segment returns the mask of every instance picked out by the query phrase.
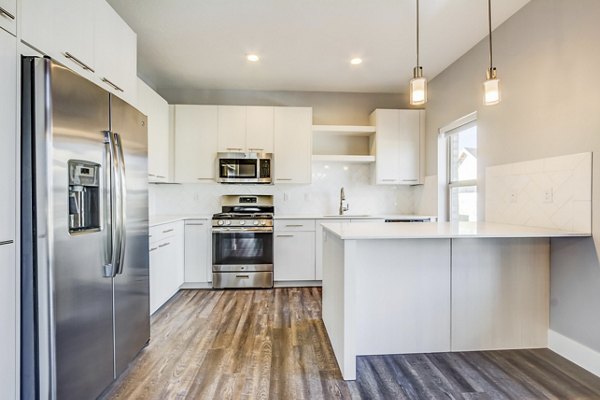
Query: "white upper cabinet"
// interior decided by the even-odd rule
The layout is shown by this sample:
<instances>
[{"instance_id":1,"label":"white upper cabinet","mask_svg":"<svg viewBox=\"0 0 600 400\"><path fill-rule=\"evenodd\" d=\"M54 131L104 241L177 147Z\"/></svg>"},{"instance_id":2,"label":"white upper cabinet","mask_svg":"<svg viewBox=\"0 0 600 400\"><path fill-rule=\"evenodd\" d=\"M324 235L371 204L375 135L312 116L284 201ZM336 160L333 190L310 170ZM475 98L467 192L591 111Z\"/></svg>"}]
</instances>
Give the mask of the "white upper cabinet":
<instances>
[{"instance_id":1,"label":"white upper cabinet","mask_svg":"<svg viewBox=\"0 0 600 400\"><path fill-rule=\"evenodd\" d=\"M424 110L407 110L377 109L371 115L371 124L376 127L376 133L371 142L372 152L377 158L373 169L373 183L380 184L408 185L421 183L421 153L422 149L421 142L424 131Z\"/></svg>"},{"instance_id":2,"label":"white upper cabinet","mask_svg":"<svg viewBox=\"0 0 600 400\"><path fill-rule=\"evenodd\" d=\"M137 37L134 31L129 27L105 0L93 0L96 10L94 14L94 57L96 74L103 83L105 88L134 105L137 95L137 59L136 55Z\"/></svg>"},{"instance_id":3,"label":"white upper cabinet","mask_svg":"<svg viewBox=\"0 0 600 400\"><path fill-rule=\"evenodd\" d=\"M248 151L253 152L273 153L274 108L272 107L248 106L250 107L246 107L246 147Z\"/></svg>"},{"instance_id":4,"label":"white upper cabinet","mask_svg":"<svg viewBox=\"0 0 600 400\"><path fill-rule=\"evenodd\" d=\"M21 40L37 50L48 55L55 45L53 27L55 0L20 0L21 5L19 19L21 34Z\"/></svg>"},{"instance_id":5,"label":"white upper cabinet","mask_svg":"<svg viewBox=\"0 0 600 400\"><path fill-rule=\"evenodd\" d=\"M96 3L105 0L54 0L53 17L52 19L53 23L52 28L54 39L53 45L55 53L54 57L59 57L60 61L81 73L81 70L93 72L95 67L94 61L94 14L97 8ZM39 25L37 30L44 30ZM46 52L46 49L39 49Z\"/></svg>"},{"instance_id":6,"label":"white upper cabinet","mask_svg":"<svg viewBox=\"0 0 600 400\"><path fill-rule=\"evenodd\" d=\"M175 105L175 182L180 183L196 183L204 181L213 181L215 177L216 156L218 145L218 106L190 105Z\"/></svg>"},{"instance_id":7,"label":"white upper cabinet","mask_svg":"<svg viewBox=\"0 0 600 400\"><path fill-rule=\"evenodd\" d=\"M169 107L168 103L146 84L142 81L138 79L138 85L137 104L140 111L148 116L148 178L149 182L168 182L170 176L169 172L170 162L170 137L169 114Z\"/></svg>"},{"instance_id":8,"label":"white upper cabinet","mask_svg":"<svg viewBox=\"0 0 600 400\"><path fill-rule=\"evenodd\" d=\"M16 208L16 160L15 156L17 152L16 138L17 88L17 63L16 38L0 29L0 74L3 78L0 82L0 144L0 185L1 189L0 194L0 242L15 240Z\"/></svg>"},{"instance_id":9,"label":"white upper cabinet","mask_svg":"<svg viewBox=\"0 0 600 400\"><path fill-rule=\"evenodd\" d=\"M218 106L218 150L221 152L240 152L246 150L246 107L242 106Z\"/></svg>"},{"instance_id":10,"label":"white upper cabinet","mask_svg":"<svg viewBox=\"0 0 600 400\"><path fill-rule=\"evenodd\" d=\"M274 183L283 183L306 184L311 183L312 149L312 108L304 107L275 107L274 112Z\"/></svg>"},{"instance_id":11,"label":"white upper cabinet","mask_svg":"<svg viewBox=\"0 0 600 400\"><path fill-rule=\"evenodd\" d=\"M273 153L273 130L274 122L273 107L253 106L218 106L219 112L218 145L219 152L262 152Z\"/></svg>"},{"instance_id":12,"label":"white upper cabinet","mask_svg":"<svg viewBox=\"0 0 600 400\"><path fill-rule=\"evenodd\" d=\"M0 27L13 34L14 36L16 33L16 23L17 13L16 8L17 3L16 0L0 0Z\"/></svg>"}]
</instances>

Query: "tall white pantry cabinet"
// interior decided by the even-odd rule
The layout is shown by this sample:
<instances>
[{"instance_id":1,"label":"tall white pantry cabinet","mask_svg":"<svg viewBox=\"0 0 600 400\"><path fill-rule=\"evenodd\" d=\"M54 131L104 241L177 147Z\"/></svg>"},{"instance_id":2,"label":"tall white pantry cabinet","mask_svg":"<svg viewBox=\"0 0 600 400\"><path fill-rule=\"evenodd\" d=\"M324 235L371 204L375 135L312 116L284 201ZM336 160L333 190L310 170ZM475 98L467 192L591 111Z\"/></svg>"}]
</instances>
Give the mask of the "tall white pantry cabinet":
<instances>
[{"instance_id":1,"label":"tall white pantry cabinet","mask_svg":"<svg viewBox=\"0 0 600 400\"><path fill-rule=\"evenodd\" d=\"M17 145L16 141L17 133L16 125L17 121L17 39L0 28L0 75L4 79L0 79L0 148L0 214L0 366L0 398L7 399L17 398L18 377L17 372L19 350L18 345L18 279L16 259L16 198L17 182L16 163Z\"/></svg>"}]
</instances>

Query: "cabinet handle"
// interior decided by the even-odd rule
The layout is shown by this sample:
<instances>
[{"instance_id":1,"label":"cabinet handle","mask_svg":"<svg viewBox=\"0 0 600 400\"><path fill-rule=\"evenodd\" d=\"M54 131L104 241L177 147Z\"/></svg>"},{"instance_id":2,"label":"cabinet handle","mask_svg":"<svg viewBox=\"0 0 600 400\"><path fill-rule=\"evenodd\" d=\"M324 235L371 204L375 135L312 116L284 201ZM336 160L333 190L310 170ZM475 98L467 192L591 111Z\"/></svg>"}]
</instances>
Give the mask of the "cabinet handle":
<instances>
[{"instance_id":1,"label":"cabinet handle","mask_svg":"<svg viewBox=\"0 0 600 400\"><path fill-rule=\"evenodd\" d=\"M299 224L290 224L286 225L286 227L302 227L305 225Z\"/></svg>"},{"instance_id":2,"label":"cabinet handle","mask_svg":"<svg viewBox=\"0 0 600 400\"><path fill-rule=\"evenodd\" d=\"M215 180L212 178L195 178L198 180Z\"/></svg>"},{"instance_id":3,"label":"cabinet handle","mask_svg":"<svg viewBox=\"0 0 600 400\"><path fill-rule=\"evenodd\" d=\"M124 90L106 78L104 76L101 80L111 86L114 89L121 92L124 92Z\"/></svg>"},{"instance_id":4,"label":"cabinet handle","mask_svg":"<svg viewBox=\"0 0 600 400\"><path fill-rule=\"evenodd\" d=\"M247 279L251 276L247 275L242 275L236 274L236 278L242 278Z\"/></svg>"},{"instance_id":5,"label":"cabinet handle","mask_svg":"<svg viewBox=\"0 0 600 400\"><path fill-rule=\"evenodd\" d=\"M281 234L277 235L277 237L294 237L294 235L290 234Z\"/></svg>"},{"instance_id":6,"label":"cabinet handle","mask_svg":"<svg viewBox=\"0 0 600 400\"><path fill-rule=\"evenodd\" d=\"M149 173L148 176L151 177L155 177L158 175L152 174Z\"/></svg>"},{"instance_id":7,"label":"cabinet handle","mask_svg":"<svg viewBox=\"0 0 600 400\"><path fill-rule=\"evenodd\" d=\"M283 181L291 181L294 179L290 178L276 178L276 180Z\"/></svg>"},{"instance_id":8,"label":"cabinet handle","mask_svg":"<svg viewBox=\"0 0 600 400\"><path fill-rule=\"evenodd\" d=\"M185 226L202 226L205 224L203 223L186 223Z\"/></svg>"},{"instance_id":9,"label":"cabinet handle","mask_svg":"<svg viewBox=\"0 0 600 400\"><path fill-rule=\"evenodd\" d=\"M11 13L9 12L5 9L1 7L0 8L0 14L1 14L12 20L15 20L15 16Z\"/></svg>"},{"instance_id":10,"label":"cabinet handle","mask_svg":"<svg viewBox=\"0 0 600 400\"><path fill-rule=\"evenodd\" d=\"M80 66L80 67L93 73L96 71L90 67L86 64L74 56L70 53L69 52L65 52L64 55L66 58L71 60Z\"/></svg>"},{"instance_id":11,"label":"cabinet handle","mask_svg":"<svg viewBox=\"0 0 600 400\"><path fill-rule=\"evenodd\" d=\"M0 245L8 245L14 243L13 240L9 240L5 241L0 241Z\"/></svg>"},{"instance_id":12,"label":"cabinet handle","mask_svg":"<svg viewBox=\"0 0 600 400\"><path fill-rule=\"evenodd\" d=\"M382 179L383 182L394 182L398 180L395 179Z\"/></svg>"},{"instance_id":13,"label":"cabinet handle","mask_svg":"<svg viewBox=\"0 0 600 400\"><path fill-rule=\"evenodd\" d=\"M419 180L417 179L402 179L403 182L416 182Z\"/></svg>"},{"instance_id":14,"label":"cabinet handle","mask_svg":"<svg viewBox=\"0 0 600 400\"><path fill-rule=\"evenodd\" d=\"M172 232L175 230L173 229L166 229L168 230L164 230L163 233L167 233Z\"/></svg>"},{"instance_id":15,"label":"cabinet handle","mask_svg":"<svg viewBox=\"0 0 600 400\"><path fill-rule=\"evenodd\" d=\"M265 149L261 148L249 148L249 150L263 151Z\"/></svg>"},{"instance_id":16,"label":"cabinet handle","mask_svg":"<svg viewBox=\"0 0 600 400\"><path fill-rule=\"evenodd\" d=\"M157 247L162 248L170 245L170 242L166 242L166 243L161 244Z\"/></svg>"},{"instance_id":17,"label":"cabinet handle","mask_svg":"<svg viewBox=\"0 0 600 400\"><path fill-rule=\"evenodd\" d=\"M154 248L150 248L149 251L150 252L154 251L158 249L157 247L152 247Z\"/></svg>"},{"instance_id":18,"label":"cabinet handle","mask_svg":"<svg viewBox=\"0 0 600 400\"><path fill-rule=\"evenodd\" d=\"M228 146L227 150L235 150L240 151L243 149L241 148L229 148Z\"/></svg>"}]
</instances>

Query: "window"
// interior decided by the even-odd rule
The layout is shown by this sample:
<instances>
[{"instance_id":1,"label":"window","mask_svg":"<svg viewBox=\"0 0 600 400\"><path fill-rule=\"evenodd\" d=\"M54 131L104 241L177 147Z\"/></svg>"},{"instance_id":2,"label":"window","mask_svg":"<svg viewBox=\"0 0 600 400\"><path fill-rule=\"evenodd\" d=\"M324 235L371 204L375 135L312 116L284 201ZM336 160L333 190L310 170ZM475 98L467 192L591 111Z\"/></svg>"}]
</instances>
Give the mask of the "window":
<instances>
[{"instance_id":1,"label":"window","mask_svg":"<svg viewBox=\"0 0 600 400\"><path fill-rule=\"evenodd\" d=\"M448 183L449 215L450 221L477 221L477 129L476 120L472 121L445 132L448 147L447 162Z\"/></svg>"}]
</instances>

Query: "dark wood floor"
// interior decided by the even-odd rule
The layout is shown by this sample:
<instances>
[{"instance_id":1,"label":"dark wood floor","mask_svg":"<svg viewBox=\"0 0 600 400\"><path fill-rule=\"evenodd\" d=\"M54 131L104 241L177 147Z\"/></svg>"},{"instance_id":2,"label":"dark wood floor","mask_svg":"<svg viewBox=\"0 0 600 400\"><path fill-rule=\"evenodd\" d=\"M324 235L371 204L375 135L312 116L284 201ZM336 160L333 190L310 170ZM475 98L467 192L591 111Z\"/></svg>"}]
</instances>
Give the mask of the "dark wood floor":
<instances>
[{"instance_id":1,"label":"dark wood floor","mask_svg":"<svg viewBox=\"0 0 600 400\"><path fill-rule=\"evenodd\" d=\"M342 380L321 319L321 291L318 287L247 291L181 291L152 318L152 340L104 399L408 399L600 399L600 379L548 350L536 350L373 356L359 358L357 380L348 382Z\"/></svg>"}]
</instances>

